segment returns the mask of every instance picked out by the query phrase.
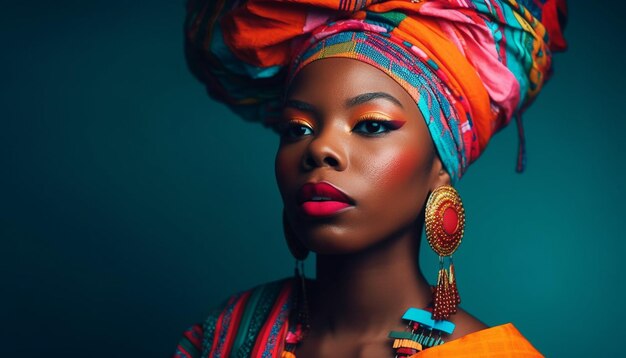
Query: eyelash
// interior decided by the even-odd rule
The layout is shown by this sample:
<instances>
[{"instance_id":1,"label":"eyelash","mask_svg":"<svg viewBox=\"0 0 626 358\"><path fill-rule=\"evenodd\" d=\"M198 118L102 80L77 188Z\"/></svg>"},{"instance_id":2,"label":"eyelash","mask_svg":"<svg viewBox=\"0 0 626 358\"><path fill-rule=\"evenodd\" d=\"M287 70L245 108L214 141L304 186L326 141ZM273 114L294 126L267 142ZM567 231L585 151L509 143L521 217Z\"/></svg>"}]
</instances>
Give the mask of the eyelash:
<instances>
[{"instance_id":1,"label":"eyelash","mask_svg":"<svg viewBox=\"0 0 626 358\"><path fill-rule=\"evenodd\" d=\"M383 135L393 130L397 129L389 120L381 119L374 117L363 117L354 127L353 131L369 137L373 137ZM381 132L376 131L372 133L363 131L358 131L356 130L358 127L367 125L368 124L375 124L379 126L378 128L385 129Z\"/></svg>"},{"instance_id":2,"label":"eyelash","mask_svg":"<svg viewBox=\"0 0 626 358\"><path fill-rule=\"evenodd\" d=\"M374 137L383 135L391 131L398 129L399 127L388 120L375 117L362 117L355 125L352 131L368 137ZM304 136L312 134L313 130L309 124L303 121L292 120L279 127L278 130L280 137L284 139L296 140ZM383 128L383 132L370 132L357 130L359 127L368 124L376 124L380 126L379 129ZM298 129L304 129L310 133L295 134L291 131Z\"/></svg>"},{"instance_id":3,"label":"eyelash","mask_svg":"<svg viewBox=\"0 0 626 358\"><path fill-rule=\"evenodd\" d=\"M309 124L303 121L297 120L292 120L279 126L278 129L279 136L280 134L281 139L295 140L303 136L309 134L297 134L293 136L290 136L290 132L296 129L300 129L305 128L309 130L312 134L312 129Z\"/></svg>"}]
</instances>

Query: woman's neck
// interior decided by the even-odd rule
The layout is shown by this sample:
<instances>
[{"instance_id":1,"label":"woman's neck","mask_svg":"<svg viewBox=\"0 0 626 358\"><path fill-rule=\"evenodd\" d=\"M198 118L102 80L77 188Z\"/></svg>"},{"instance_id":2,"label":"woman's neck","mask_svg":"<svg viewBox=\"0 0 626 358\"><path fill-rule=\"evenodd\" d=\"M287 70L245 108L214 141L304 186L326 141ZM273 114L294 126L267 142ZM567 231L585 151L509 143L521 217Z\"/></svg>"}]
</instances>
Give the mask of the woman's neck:
<instances>
[{"instance_id":1,"label":"woman's neck","mask_svg":"<svg viewBox=\"0 0 626 358\"><path fill-rule=\"evenodd\" d=\"M344 255L317 255L317 279L311 304L312 328L320 333L335 335L350 335L355 334L373 336L384 334L402 325L401 316L408 307L426 307L430 302L432 297L430 287L420 271L418 262L419 250L419 236L422 228L415 227L374 247L356 254Z\"/></svg>"}]
</instances>

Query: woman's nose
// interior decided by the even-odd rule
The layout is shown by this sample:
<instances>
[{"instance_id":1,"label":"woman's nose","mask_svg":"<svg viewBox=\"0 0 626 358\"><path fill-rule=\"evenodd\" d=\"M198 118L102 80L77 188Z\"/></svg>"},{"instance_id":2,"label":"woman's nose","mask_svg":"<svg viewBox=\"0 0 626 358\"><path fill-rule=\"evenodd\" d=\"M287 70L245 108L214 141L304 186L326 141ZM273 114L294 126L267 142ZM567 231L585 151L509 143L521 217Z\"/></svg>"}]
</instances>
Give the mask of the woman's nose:
<instances>
[{"instance_id":1,"label":"woman's nose","mask_svg":"<svg viewBox=\"0 0 626 358\"><path fill-rule=\"evenodd\" d=\"M307 170L311 170L315 168L326 167L330 167L338 171L344 171L348 161L345 148L346 142L341 136L338 128L329 128L320 133L309 142L308 149L303 158L303 167Z\"/></svg>"}]
</instances>

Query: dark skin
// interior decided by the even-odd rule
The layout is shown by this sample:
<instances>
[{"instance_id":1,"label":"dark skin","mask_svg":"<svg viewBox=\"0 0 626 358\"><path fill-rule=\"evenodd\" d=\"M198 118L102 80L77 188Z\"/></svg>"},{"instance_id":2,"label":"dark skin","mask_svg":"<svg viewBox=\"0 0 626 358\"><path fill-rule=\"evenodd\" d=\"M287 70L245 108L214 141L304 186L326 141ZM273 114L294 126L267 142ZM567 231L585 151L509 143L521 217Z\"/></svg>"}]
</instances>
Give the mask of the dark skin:
<instances>
[{"instance_id":1,"label":"dark skin","mask_svg":"<svg viewBox=\"0 0 626 358\"><path fill-rule=\"evenodd\" d=\"M401 317L408 307L425 308L432 300L431 288L419 268L419 246L424 217L424 207L430 192L439 186L450 183L450 176L443 168L424 120L414 101L402 87L381 71L367 64L352 59L332 58L316 61L306 66L293 81L288 94L280 127L281 143L276 156L276 177L284 204L288 223L297 238L304 246L317 253L317 280L307 289L310 301L311 330L296 352L298 358L321 357L390 357L394 354L388 336L389 330L405 330ZM298 189L305 183L329 182L354 199L354 205L328 217L310 217L301 212L296 199ZM457 325L455 331L446 342L485 328L484 324L461 309L449 319Z\"/></svg>"}]
</instances>

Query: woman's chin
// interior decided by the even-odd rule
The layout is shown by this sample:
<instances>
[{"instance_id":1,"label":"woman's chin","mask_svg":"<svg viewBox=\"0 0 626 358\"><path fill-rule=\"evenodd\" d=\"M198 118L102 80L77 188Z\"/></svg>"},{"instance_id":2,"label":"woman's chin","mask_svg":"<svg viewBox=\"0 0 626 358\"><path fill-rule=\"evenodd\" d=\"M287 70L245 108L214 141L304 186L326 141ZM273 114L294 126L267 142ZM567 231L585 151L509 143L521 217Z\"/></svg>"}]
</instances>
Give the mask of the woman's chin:
<instances>
[{"instance_id":1,"label":"woman's chin","mask_svg":"<svg viewBox=\"0 0 626 358\"><path fill-rule=\"evenodd\" d=\"M350 237L347 235L317 235L312 237L308 237L304 240L305 246L309 248L309 250L319 255L339 255L352 254L366 249L367 245L354 237Z\"/></svg>"}]
</instances>

